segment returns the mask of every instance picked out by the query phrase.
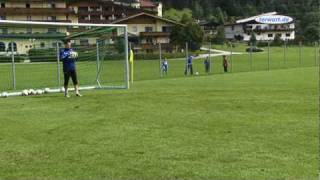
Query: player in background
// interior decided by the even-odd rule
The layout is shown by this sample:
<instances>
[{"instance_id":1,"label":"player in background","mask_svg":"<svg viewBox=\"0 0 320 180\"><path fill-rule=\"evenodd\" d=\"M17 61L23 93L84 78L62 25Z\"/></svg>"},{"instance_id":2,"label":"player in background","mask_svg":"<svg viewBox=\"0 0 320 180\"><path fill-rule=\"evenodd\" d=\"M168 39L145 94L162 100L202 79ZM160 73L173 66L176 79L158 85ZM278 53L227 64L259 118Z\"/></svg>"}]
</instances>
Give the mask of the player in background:
<instances>
[{"instance_id":1,"label":"player in background","mask_svg":"<svg viewBox=\"0 0 320 180\"><path fill-rule=\"evenodd\" d=\"M227 56L225 55L223 55L223 66L225 74L227 71L228 73L228 63Z\"/></svg>"},{"instance_id":2,"label":"player in background","mask_svg":"<svg viewBox=\"0 0 320 180\"><path fill-rule=\"evenodd\" d=\"M168 65L169 67L167 59L165 58L163 62L162 63L162 68L163 74L167 75L168 71Z\"/></svg>"},{"instance_id":3,"label":"player in background","mask_svg":"<svg viewBox=\"0 0 320 180\"><path fill-rule=\"evenodd\" d=\"M193 56L189 56L187 59L187 63L185 71L185 76L186 74L187 76L189 71L192 76L193 74L193 63L192 65L193 61Z\"/></svg>"},{"instance_id":4,"label":"player in background","mask_svg":"<svg viewBox=\"0 0 320 180\"><path fill-rule=\"evenodd\" d=\"M205 71L208 75L210 72L210 64L211 66L210 62L209 57L206 57L205 61L204 59Z\"/></svg>"},{"instance_id":5,"label":"player in background","mask_svg":"<svg viewBox=\"0 0 320 180\"><path fill-rule=\"evenodd\" d=\"M76 96L80 97L82 96L79 92L79 85L77 77L76 66L76 62L75 64L76 58L72 57L72 54L74 51L71 46L72 45L71 40L66 40L64 41L65 47L60 50L60 58L63 62L64 81L64 87L65 91L64 93L65 97L69 98L70 97L68 93L68 87L70 76L72 80L75 90Z\"/></svg>"}]
</instances>

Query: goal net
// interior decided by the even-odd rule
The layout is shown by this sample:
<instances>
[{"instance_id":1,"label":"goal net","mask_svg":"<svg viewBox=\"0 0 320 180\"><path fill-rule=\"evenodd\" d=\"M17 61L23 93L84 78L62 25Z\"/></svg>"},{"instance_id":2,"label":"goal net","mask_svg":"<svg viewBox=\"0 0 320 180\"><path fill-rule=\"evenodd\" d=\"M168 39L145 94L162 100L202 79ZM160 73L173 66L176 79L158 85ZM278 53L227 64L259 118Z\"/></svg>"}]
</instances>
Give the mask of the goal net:
<instances>
[{"instance_id":1,"label":"goal net","mask_svg":"<svg viewBox=\"0 0 320 180\"><path fill-rule=\"evenodd\" d=\"M76 58L76 67L80 88L80 90L93 89L115 88L128 89L129 85L128 45L127 25L89 24L82 24L21 21L14 21L0 20L0 96L22 95L22 90L35 89L50 89L50 92L62 92L64 82L63 71L63 61L60 56L60 52L64 47L64 41L69 40L72 42L72 48L78 55ZM72 81L70 80L69 86L72 87Z\"/></svg>"}]
</instances>

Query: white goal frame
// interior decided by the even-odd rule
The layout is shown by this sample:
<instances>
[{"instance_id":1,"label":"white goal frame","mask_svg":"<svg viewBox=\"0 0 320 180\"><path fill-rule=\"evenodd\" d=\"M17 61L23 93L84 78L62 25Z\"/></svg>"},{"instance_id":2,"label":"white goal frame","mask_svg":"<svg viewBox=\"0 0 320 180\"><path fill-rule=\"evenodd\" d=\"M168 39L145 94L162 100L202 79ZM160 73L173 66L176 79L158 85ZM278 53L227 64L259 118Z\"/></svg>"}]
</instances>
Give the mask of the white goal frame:
<instances>
[{"instance_id":1,"label":"white goal frame","mask_svg":"<svg viewBox=\"0 0 320 180\"><path fill-rule=\"evenodd\" d=\"M128 48L129 50L128 35L128 26L125 24L101 24L79 23L70 23L50 22L46 22L26 21L4 20L0 20L0 25L2 24L13 25L34 25L53 26L57 27L62 26L69 27L67 26L84 27L119 27L124 28L125 54L125 85L123 86L101 86L97 78L97 85L95 86L82 86L78 89L82 90L103 89L129 89L130 87L130 82L129 84L130 79L129 60L129 55ZM23 92L18 92L15 88L16 78L15 71L15 67L14 56L13 54L12 63L12 73L14 92L10 92L5 95L3 95L0 91L0 97L17 96L21 96ZM64 91L62 87L59 87L55 89L50 89L49 93L55 93ZM57 60L58 65L59 64L59 60ZM60 73L58 73L58 76L60 76ZM70 88L71 91L74 88ZM22 91L22 88L18 90Z\"/></svg>"}]
</instances>

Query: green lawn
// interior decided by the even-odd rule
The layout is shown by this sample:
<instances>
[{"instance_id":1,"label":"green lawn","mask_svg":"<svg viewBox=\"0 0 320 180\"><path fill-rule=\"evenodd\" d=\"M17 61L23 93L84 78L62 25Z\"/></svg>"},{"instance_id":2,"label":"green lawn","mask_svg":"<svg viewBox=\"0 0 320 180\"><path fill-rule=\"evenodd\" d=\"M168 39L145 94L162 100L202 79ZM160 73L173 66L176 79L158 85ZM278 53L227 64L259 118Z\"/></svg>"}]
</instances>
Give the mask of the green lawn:
<instances>
[{"instance_id":1,"label":"green lawn","mask_svg":"<svg viewBox=\"0 0 320 180\"><path fill-rule=\"evenodd\" d=\"M184 78L168 78L160 80L142 80L148 78L155 79L156 74L143 77L138 77L142 81L136 81L130 90L102 90L83 92L83 99L72 96L69 100L58 94L30 97L14 97L0 100L0 179L172 179L307 179L317 179L318 171L318 110L317 106L318 96L318 72L316 68L289 69L243 73L222 74Z\"/></svg>"}]
</instances>

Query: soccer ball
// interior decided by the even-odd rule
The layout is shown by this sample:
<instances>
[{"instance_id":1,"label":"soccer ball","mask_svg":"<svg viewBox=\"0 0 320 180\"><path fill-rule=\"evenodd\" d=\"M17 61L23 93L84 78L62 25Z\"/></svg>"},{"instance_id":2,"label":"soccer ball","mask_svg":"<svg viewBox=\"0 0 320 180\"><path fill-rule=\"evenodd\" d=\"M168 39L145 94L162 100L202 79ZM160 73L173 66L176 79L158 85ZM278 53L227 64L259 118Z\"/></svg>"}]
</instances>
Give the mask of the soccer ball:
<instances>
[{"instance_id":1,"label":"soccer ball","mask_svg":"<svg viewBox=\"0 0 320 180\"><path fill-rule=\"evenodd\" d=\"M1 96L6 98L7 96L8 98L8 93L7 92L3 92L1 95Z\"/></svg>"},{"instance_id":2,"label":"soccer ball","mask_svg":"<svg viewBox=\"0 0 320 180\"><path fill-rule=\"evenodd\" d=\"M50 88L45 88L43 92L47 94L48 93L50 92Z\"/></svg>"},{"instance_id":3,"label":"soccer ball","mask_svg":"<svg viewBox=\"0 0 320 180\"><path fill-rule=\"evenodd\" d=\"M74 51L72 51L70 55L72 57L70 58L76 59L74 58L78 58L78 53Z\"/></svg>"},{"instance_id":4,"label":"soccer ball","mask_svg":"<svg viewBox=\"0 0 320 180\"><path fill-rule=\"evenodd\" d=\"M197 72L194 74L198 76L199 74L199 72Z\"/></svg>"},{"instance_id":5,"label":"soccer ball","mask_svg":"<svg viewBox=\"0 0 320 180\"><path fill-rule=\"evenodd\" d=\"M36 91L36 95L40 95L43 94L43 90L39 89L37 90Z\"/></svg>"},{"instance_id":6,"label":"soccer ball","mask_svg":"<svg viewBox=\"0 0 320 180\"><path fill-rule=\"evenodd\" d=\"M26 89L22 91L22 96L28 96L28 89L27 91Z\"/></svg>"},{"instance_id":7,"label":"soccer ball","mask_svg":"<svg viewBox=\"0 0 320 180\"><path fill-rule=\"evenodd\" d=\"M36 93L34 89L29 89L28 94L29 95L35 95Z\"/></svg>"}]
</instances>

